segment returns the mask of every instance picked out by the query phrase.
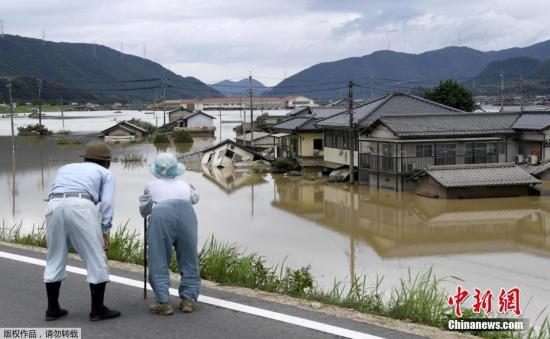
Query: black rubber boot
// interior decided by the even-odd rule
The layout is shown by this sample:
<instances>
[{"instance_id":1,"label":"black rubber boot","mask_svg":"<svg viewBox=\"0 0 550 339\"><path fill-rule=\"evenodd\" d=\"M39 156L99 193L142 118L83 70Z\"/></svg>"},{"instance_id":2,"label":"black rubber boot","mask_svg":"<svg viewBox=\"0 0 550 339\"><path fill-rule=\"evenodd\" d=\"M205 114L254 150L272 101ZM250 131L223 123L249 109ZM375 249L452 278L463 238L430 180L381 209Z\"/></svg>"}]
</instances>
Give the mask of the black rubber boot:
<instances>
[{"instance_id":1,"label":"black rubber boot","mask_svg":"<svg viewBox=\"0 0 550 339\"><path fill-rule=\"evenodd\" d=\"M92 307L91 313L89 315L90 321L96 321L114 318L119 317L121 313L115 310L111 310L104 305L104 297L106 282L96 284L90 284Z\"/></svg>"},{"instance_id":2,"label":"black rubber boot","mask_svg":"<svg viewBox=\"0 0 550 339\"><path fill-rule=\"evenodd\" d=\"M64 316L68 314L68 310L61 309L58 301L61 282L54 282L50 283L45 283L46 287L47 296L48 302L48 308L45 314L45 321L52 321Z\"/></svg>"}]
</instances>

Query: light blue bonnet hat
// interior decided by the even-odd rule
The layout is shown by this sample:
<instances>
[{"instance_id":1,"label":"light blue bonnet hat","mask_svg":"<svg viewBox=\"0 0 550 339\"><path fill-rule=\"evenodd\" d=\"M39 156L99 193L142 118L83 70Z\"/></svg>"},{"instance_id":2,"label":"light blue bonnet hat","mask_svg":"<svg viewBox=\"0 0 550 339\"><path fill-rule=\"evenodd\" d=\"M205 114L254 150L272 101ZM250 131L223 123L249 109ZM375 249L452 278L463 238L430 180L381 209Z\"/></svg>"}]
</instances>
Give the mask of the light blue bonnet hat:
<instances>
[{"instance_id":1,"label":"light blue bonnet hat","mask_svg":"<svg viewBox=\"0 0 550 339\"><path fill-rule=\"evenodd\" d=\"M182 175L186 169L184 164L178 162L176 156L170 153L160 153L155 160L149 167L149 169L152 175L159 178L173 178Z\"/></svg>"}]
</instances>

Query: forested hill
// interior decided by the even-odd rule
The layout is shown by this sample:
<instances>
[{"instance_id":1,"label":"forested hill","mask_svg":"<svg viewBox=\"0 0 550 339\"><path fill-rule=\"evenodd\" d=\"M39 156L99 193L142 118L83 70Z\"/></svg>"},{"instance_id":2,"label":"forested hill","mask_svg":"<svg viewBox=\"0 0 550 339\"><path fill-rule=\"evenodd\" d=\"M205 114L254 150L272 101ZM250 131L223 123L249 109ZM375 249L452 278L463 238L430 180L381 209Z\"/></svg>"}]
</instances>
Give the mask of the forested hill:
<instances>
[{"instance_id":1,"label":"forested hill","mask_svg":"<svg viewBox=\"0 0 550 339\"><path fill-rule=\"evenodd\" d=\"M95 100L104 102L120 101L154 100L162 97L161 82L160 78L168 77L166 93L167 98L185 98L218 97L224 95L193 77L183 77L150 60L120 52L104 46L95 44L54 42L5 34L0 40L0 82L4 85L8 77L15 78L16 86L13 99L30 101L36 99L36 89L33 85L35 77L44 79L43 94L44 101L58 101L61 94L68 100ZM0 94L3 101L7 96L6 86L1 86Z\"/></svg>"},{"instance_id":2,"label":"forested hill","mask_svg":"<svg viewBox=\"0 0 550 339\"><path fill-rule=\"evenodd\" d=\"M500 90L501 76L505 95L518 95L522 90L525 95L550 94L550 59L543 61L530 57L513 57L507 59L491 62L474 78L470 81L466 82L466 86L477 95L492 95L499 94Z\"/></svg>"},{"instance_id":3,"label":"forested hill","mask_svg":"<svg viewBox=\"0 0 550 339\"><path fill-rule=\"evenodd\" d=\"M250 86L249 79L246 78L238 81L224 80L211 86L228 97L240 97L249 95L249 90ZM252 79L252 89L254 95L260 95L264 93L268 88L263 84L257 80Z\"/></svg>"},{"instance_id":4,"label":"forested hill","mask_svg":"<svg viewBox=\"0 0 550 339\"><path fill-rule=\"evenodd\" d=\"M301 94L319 99L333 99L340 98L349 80L354 80L359 86L356 91L359 97L374 94L382 94L387 91L406 91L420 87L428 88L438 84L440 80L453 79L463 82L473 79L491 62L510 58L528 57L542 61L550 58L550 40L527 47L485 52L466 47L449 47L417 54L402 53L388 50L380 51L360 57L354 57L331 62L320 63L310 67L286 79L264 95L280 97L293 94Z\"/></svg>"}]
</instances>

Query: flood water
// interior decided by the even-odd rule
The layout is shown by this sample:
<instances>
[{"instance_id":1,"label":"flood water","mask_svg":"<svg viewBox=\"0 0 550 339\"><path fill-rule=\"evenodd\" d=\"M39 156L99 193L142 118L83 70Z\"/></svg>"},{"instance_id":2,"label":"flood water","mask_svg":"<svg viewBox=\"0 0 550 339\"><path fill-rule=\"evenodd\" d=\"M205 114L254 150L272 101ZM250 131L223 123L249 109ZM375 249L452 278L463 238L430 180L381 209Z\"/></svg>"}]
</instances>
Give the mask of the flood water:
<instances>
[{"instance_id":1,"label":"flood water","mask_svg":"<svg viewBox=\"0 0 550 339\"><path fill-rule=\"evenodd\" d=\"M323 179L312 180L268 174L256 175L219 169L209 170L191 168L181 178L196 186L202 198L196 207L199 223L199 240L201 244L213 235L218 241L234 243L249 251L262 254L270 264L284 263L292 267L311 265L312 273L323 286L330 286L334 280L349 281L350 276L366 274L370 281L383 276L383 286L389 288L398 284L399 279L431 268L438 277L456 276L465 281L459 283L471 292L476 286L482 290L491 289L496 296L501 288L521 287L521 304L526 316L533 320L550 302L550 196L463 200L446 200L421 197L408 192L396 192L368 187L328 183ZM3 135L0 139L0 188L4 194L0 199L0 218L6 226L21 222L26 230L42 225L46 196L58 168L64 164L82 160L78 156L84 152L84 145L58 146L52 139L17 138L15 164L12 164L10 138ZM110 165L116 179L115 226L129 221L129 226L140 231L143 223L136 204L145 183L152 179L145 166L115 162ZM113 144L113 156L121 159L125 153L142 152L150 163L160 150L151 144ZM182 154L198 150L213 144L216 139L196 139L193 145L171 146L166 150ZM71 137L85 142L94 136L77 135ZM452 280L446 287L453 292L458 282ZM542 185L550 190L549 182Z\"/></svg>"}]
</instances>

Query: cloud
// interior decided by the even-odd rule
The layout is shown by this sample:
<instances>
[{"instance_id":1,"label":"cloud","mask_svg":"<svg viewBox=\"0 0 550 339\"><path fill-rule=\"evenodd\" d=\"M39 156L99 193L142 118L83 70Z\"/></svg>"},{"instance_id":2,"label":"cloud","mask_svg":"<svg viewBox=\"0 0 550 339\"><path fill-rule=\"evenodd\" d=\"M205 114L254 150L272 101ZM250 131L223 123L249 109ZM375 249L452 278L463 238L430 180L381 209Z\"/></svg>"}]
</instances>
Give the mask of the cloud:
<instances>
[{"instance_id":1,"label":"cloud","mask_svg":"<svg viewBox=\"0 0 550 339\"><path fill-rule=\"evenodd\" d=\"M499 0L447 2L435 0L406 1L358 0L337 1L327 0L280 0L276 1L224 0L165 0L149 1L145 0L47 1L32 0L21 2L0 0L1 15L7 33L36 37L45 29L47 40L98 43L117 49L124 43L124 52L142 56L145 44L148 57L185 76L194 76L207 82L253 73L275 78L280 78L320 62L364 55L380 49L386 49L389 42L393 50L415 53L458 44L459 33L463 45L485 50L524 46L550 38L549 13L540 9L548 7L544 0L534 0L527 3L519 0ZM265 79L268 84L277 83L275 79Z\"/></svg>"}]
</instances>

